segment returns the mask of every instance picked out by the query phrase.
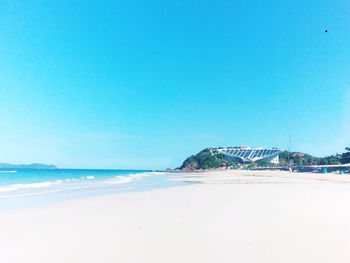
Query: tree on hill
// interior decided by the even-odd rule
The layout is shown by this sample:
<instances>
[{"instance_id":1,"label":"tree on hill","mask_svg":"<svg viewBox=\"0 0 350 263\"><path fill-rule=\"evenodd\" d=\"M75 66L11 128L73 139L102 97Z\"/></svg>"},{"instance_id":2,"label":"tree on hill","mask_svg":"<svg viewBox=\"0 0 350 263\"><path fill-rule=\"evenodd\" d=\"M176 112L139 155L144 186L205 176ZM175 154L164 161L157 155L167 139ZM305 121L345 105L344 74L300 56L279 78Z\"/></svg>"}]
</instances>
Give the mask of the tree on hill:
<instances>
[{"instance_id":1,"label":"tree on hill","mask_svg":"<svg viewBox=\"0 0 350 263\"><path fill-rule=\"evenodd\" d=\"M279 155L279 161L280 165L294 165L298 166L307 165L312 165L319 164L321 158L315 157L311 155L307 154L301 154L297 152L293 152L285 151Z\"/></svg>"},{"instance_id":2,"label":"tree on hill","mask_svg":"<svg viewBox=\"0 0 350 263\"><path fill-rule=\"evenodd\" d=\"M339 155L332 155L330 156L325 157L321 158L320 159L320 160L319 164L322 165L333 165L340 164L341 162L341 156Z\"/></svg>"},{"instance_id":3,"label":"tree on hill","mask_svg":"<svg viewBox=\"0 0 350 263\"><path fill-rule=\"evenodd\" d=\"M344 154L342 155L337 154L324 157L315 157L311 155L307 154L302 154L294 152L290 152L286 151L279 155L280 161L280 165L290 165L294 166L313 165L334 165L338 164L343 163L342 159Z\"/></svg>"},{"instance_id":4,"label":"tree on hill","mask_svg":"<svg viewBox=\"0 0 350 263\"><path fill-rule=\"evenodd\" d=\"M346 163L350 163L350 147L346 147L345 150L348 152L343 153L341 156L341 163L345 164Z\"/></svg>"},{"instance_id":5,"label":"tree on hill","mask_svg":"<svg viewBox=\"0 0 350 263\"><path fill-rule=\"evenodd\" d=\"M182 169L191 169L189 170L200 169L218 168L221 167L225 162L225 166L230 166L234 165L234 162L229 161L225 159L224 155L220 154L212 154L210 150L209 149L205 149L195 155L193 155L187 158L179 168Z\"/></svg>"},{"instance_id":6,"label":"tree on hill","mask_svg":"<svg viewBox=\"0 0 350 263\"><path fill-rule=\"evenodd\" d=\"M279 154L279 164L271 164L265 160L261 160L253 163L248 166L251 167L258 167L283 166L291 166L318 165L332 165L350 163L350 147L346 147L346 152L342 154L338 154L324 157L315 157L309 154L304 153L292 152L285 151ZM180 169L185 169L192 170L203 169L218 168L222 166L231 167L238 167L239 160L230 160L226 159L224 155L220 153L216 152L213 155L212 151L207 148L198 153L187 158L179 168Z\"/></svg>"}]
</instances>

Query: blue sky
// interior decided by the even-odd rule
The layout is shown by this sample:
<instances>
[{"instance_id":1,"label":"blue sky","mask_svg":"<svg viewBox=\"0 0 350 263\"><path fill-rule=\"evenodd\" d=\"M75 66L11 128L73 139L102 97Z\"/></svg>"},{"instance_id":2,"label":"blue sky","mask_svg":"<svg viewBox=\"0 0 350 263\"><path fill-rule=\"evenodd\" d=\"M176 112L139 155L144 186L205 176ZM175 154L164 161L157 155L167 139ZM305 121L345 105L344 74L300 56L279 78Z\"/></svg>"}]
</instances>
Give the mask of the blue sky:
<instances>
[{"instance_id":1,"label":"blue sky","mask_svg":"<svg viewBox=\"0 0 350 263\"><path fill-rule=\"evenodd\" d=\"M322 1L299 0L275 1L266 0L238 1L70 1L0 0L0 161L15 163L43 162L56 164L60 167L83 168L144 168L153 169L179 166L184 158L208 146L235 146L240 145L289 148L288 138L291 133L291 150L304 151L319 156L341 152L350 141L350 2L346 0Z\"/></svg>"}]
</instances>

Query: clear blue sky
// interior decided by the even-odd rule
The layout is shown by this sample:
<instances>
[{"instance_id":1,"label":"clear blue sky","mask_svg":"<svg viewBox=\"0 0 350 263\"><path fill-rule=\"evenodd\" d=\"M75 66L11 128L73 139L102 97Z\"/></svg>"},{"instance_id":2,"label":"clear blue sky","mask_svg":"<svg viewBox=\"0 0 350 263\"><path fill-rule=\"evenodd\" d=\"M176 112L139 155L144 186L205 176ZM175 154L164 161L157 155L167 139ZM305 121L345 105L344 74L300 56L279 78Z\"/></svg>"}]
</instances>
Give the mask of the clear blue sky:
<instances>
[{"instance_id":1,"label":"clear blue sky","mask_svg":"<svg viewBox=\"0 0 350 263\"><path fill-rule=\"evenodd\" d=\"M291 150L304 151L319 156L341 152L350 141L350 4L348 0L226 1L88 1L0 0L0 162L22 163L39 162L56 164L61 167L84 168L165 168L179 166L184 158L208 146L235 146L240 145L288 148L289 129L292 135Z\"/></svg>"}]
</instances>

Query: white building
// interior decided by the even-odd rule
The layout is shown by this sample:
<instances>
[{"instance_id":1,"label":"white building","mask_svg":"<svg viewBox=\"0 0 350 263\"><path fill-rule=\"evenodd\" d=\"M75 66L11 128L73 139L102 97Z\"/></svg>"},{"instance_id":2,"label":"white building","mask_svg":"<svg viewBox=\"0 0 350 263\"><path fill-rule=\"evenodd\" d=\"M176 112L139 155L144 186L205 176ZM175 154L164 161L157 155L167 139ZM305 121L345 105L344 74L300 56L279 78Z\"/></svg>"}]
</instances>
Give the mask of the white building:
<instances>
[{"instance_id":1,"label":"white building","mask_svg":"<svg viewBox=\"0 0 350 263\"><path fill-rule=\"evenodd\" d=\"M283 152L283 150L276 148L267 149L261 148L239 147L230 147L226 148L217 148L215 149L217 153L221 153L222 154L229 160L237 159L244 163L250 163L261 160L266 160L267 162L274 163L279 163L279 154Z\"/></svg>"}]
</instances>

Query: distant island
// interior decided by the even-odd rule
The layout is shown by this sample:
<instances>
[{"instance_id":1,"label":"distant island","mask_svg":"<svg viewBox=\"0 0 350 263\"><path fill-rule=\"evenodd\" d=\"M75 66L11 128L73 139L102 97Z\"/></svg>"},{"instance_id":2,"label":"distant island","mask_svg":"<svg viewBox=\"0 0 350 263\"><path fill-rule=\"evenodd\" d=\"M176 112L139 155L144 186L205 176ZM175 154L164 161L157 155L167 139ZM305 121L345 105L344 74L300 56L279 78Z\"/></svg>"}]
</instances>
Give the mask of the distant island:
<instances>
[{"instance_id":1,"label":"distant island","mask_svg":"<svg viewBox=\"0 0 350 263\"><path fill-rule=\"evenodd\" d=\"M0 169L56 169L58 168L54 165L50 165L37 163L29 164L16 164L0 163Z\"/></svg>"},{"instance_id":2,"label":"distant island","mask_svg":"<svg viewBox=\"0 0 350 263\"><path fill-rule=\"evenodd\" d=\"M281 150L278 155L277 163L272 163L265 159L254 161L247 163L242 162L242 158L228 158L228 156L223 153L222 149L227 149L222 147L217 148L207 148L194 155L187 158L180 167L176 168L175 170L187 171L212 169L223 168L239 168L243 165L248 168L265 167L290 166L326 165L333 165L350 163L350 147L345 148L346 152L339 154L323 157L316 157L306 153L283 151ZM242 151L246 151L248 156L249 155L248 151L252 151L252 148L246 147L233 147L229 149L236 149ZM258 147L253 151L258 151ZM262 149L259 151L266 151Z\"/></svg>"}]
</instances>

